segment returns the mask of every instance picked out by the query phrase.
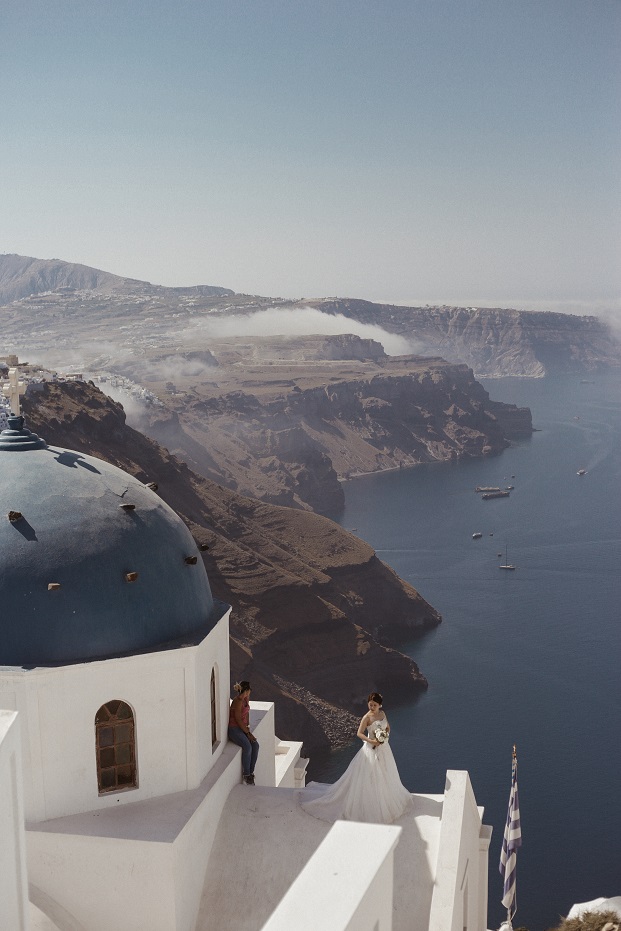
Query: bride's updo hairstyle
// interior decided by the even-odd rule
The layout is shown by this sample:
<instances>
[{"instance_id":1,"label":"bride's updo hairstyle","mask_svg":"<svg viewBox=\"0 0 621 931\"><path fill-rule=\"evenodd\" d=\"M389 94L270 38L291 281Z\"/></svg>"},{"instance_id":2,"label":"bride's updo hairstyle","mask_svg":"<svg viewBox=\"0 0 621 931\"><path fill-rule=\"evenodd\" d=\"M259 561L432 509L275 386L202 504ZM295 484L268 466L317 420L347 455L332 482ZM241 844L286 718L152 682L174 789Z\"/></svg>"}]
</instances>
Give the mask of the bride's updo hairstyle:
<instances>
[{"instance_id":1,"label":"bride's updo hairstyle","mask_svg":"<svg viewBox=\"0 0 621 931\"><path fill-rule=\"evenodd\" d=\"M248 681L245 680L240 682L236 682L233 687L239 696L244 692L250 690L251 687Z\"/></svg>"},{"instance_id":2,"label":"bride's updo hairstyle","mask_svg":"<svg viewBox=\"0 0 621 931\"><path fill-rule=\"evenodd\" d=\"M367 701L368 702L372 701L375 702L381 706L383 705L383 699L381 694L377 692L373 692L369 694Z\"/></svg>"}]
</instances>

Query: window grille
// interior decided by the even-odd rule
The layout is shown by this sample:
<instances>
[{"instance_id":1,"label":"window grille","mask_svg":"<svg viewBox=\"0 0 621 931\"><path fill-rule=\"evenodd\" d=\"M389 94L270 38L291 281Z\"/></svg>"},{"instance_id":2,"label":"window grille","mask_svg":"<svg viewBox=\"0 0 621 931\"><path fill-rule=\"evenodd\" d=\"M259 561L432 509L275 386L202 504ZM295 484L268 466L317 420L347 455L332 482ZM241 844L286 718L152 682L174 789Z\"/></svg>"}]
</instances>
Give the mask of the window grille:
<instances>
[{"instance_id":1,"label":"window grille","mask_svg":"<svg viewBox=\"0 0 621 931\"><path fill-rule=\"evenodd\" d=\"M95 720L98 788L100 794L119 791L137 787L137 777L134 715L129 705L120 700L114 700L105 704L98 710Z\"/></svg>"}]
</instances>

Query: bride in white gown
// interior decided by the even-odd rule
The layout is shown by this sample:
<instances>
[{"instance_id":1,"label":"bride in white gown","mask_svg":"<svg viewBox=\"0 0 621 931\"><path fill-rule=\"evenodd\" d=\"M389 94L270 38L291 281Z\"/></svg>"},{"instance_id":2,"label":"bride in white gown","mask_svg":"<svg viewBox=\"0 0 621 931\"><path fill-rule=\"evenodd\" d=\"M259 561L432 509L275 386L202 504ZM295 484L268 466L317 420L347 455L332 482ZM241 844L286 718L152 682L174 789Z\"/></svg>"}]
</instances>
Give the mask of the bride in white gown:
<instances>
[{"instance_id":1,"label":"bride in white gown","mask_svg":"<svg viewBox=\"0 0 621 931\"><path fill-rule=\"evenodd\" d=\"M374 823L392 823L412 806L412 795L401 783L395 761L388 740L390 726L382 708L382 696L374 691L368 698L368 711L361 720L357 734L364 744L339 780L332 785L310 784L307 791L311 798L302 802L302 808L308 813L324 821L333 822L338 819Z\"/></svg>"}]
</instances>

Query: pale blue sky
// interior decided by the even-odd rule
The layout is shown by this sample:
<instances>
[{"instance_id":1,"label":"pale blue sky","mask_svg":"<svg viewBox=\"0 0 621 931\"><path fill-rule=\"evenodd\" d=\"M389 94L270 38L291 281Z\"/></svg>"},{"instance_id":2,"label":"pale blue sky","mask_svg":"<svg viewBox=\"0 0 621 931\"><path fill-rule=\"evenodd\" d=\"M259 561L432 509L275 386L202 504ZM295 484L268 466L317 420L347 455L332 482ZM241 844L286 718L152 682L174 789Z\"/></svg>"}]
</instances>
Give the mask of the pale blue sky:
<instances>
[{"instance_id":1,"label":"pale blue sky","mask_svg":"<svg viewBox=\"0 0 621 931\"><path fill-rule=\"evenodd\" d=\"M618 0L256 0L196 0L192 2L96 0L4 0L0 36L0 251L66 259L165 284L217 284L246 292L285 297L340 295L398 302L504 304L575 310L610 306L620 294L621 4Z\"/></svg>"}]
</instances>

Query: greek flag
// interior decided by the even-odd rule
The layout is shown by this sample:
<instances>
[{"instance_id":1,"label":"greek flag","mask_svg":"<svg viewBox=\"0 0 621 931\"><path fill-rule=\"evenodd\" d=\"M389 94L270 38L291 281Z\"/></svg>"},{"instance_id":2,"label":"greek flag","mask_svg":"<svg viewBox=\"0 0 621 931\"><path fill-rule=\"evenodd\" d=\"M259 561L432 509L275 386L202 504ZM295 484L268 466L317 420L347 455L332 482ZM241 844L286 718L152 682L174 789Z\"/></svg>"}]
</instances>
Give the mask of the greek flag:
<instances>
[{"instance_id":1,"label":"greek flag","mask_svg":"<svg viewBox=\"0 0 621 931\"><path fill-rule=\"evenodd\" d=\"M506 822L500 859L500 873L504 878L504 886L502 903L507 909L509 923L517 908L516 901L516 871L517 849L522 845L517 778L517 760L516 751L514 745L512 764L512 782Z\"/></svg>"}]
</instances>

